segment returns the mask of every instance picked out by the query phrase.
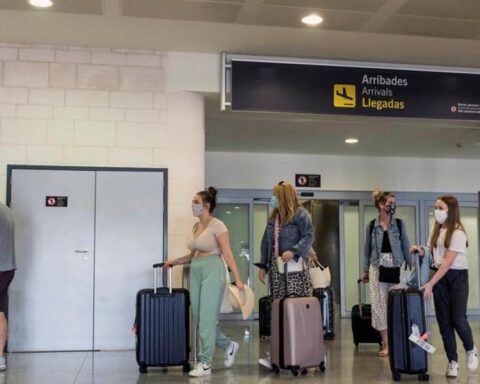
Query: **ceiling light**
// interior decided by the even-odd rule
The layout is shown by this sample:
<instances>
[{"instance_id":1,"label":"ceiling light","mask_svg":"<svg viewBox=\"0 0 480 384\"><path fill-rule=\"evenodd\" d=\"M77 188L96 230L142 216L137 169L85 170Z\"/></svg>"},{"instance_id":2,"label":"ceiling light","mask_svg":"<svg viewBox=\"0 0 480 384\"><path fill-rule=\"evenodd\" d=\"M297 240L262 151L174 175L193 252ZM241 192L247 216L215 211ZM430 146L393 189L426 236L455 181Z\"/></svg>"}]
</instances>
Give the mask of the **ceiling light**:
<instances>
[{"instance_id":1,"label":"ceiling light","mask_svg":"<svg viewBox=\"0 0 480 384\"><path fill-rule=\"evenodd\" d=\"M322 23L323 22L323 18L316 14L311 14L309 15L304 17L300 20L305 24L311 26L316 26Z\"/></svg>"},{"instance_id":2,"label":"ceiling light","mask_svg":"<svg viewBox=\"0 0 480 384\"><path fill-rule=\"evenodd\" d=\"M239 206L235 206L235 207L233 208L237 210L241 208Z\"/></svg>"},{"instance_id":3,"label":"ceiling light","mask_svg":"<svg viewBox=\"0 0 480 384\"><path fill-rule=\"evenodd\" d=\"M51 0L29 0L29 4L36 7L45 8L50 7L53 5L53 1Z\"/></svg>"},{"instance_id":4,"label":"ceiling light","mask_svg":"<svg viewBox=\"0 0 480 384\"><path fill-rule=\"evenodd\" d=\"M345 143L350 144L355 144L359 142L359 140L355 138L347 138L345 141Z\"/></svg>"},{"instance_id":5,"label":"ceiling light","mask_svg":"<svg viewBox=\"0 0 480 384\"><path fill-rule=\"evenodd\" d=\"M224 212L227 214L231 214L233 212L229 211Z\"/></svg>"}]
</instances>

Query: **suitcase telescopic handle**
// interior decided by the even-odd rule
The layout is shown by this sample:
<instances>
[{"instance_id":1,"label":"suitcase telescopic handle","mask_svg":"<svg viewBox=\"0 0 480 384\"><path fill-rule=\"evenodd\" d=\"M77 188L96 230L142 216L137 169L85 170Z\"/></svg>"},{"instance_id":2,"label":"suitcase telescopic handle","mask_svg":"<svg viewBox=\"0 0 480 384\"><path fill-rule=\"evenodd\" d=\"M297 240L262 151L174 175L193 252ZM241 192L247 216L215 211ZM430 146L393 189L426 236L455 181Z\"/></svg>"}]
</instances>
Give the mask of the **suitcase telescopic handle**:
<instances>
[{"instance_id":1,"label":"suitcase telescopic handle","mask_svg":"<svg viewBox=\"0 0 480 384\"><path fill-rule=\"evenodd\" d=\"M360 317L363 317L362 312L362 297L361 288L363 283L365 282L361 278L357 280L358 292L358 299L359 311Z\"/></svg>"},{"instance_id":2,"label":"suitcase telescopic handle","mask_svg":"<svg viewBox=\"0 0 480 384\"><path fill-rule=\"evenodd\" d=\"M160 263L153 264L153 269L154 271L153 276L154 294L158 293L157 292L157 274L158 270L162 268L165 264L164 262ZM172 268L171 266L168 270L168 283L169 293L172 294Z\"/></svg>"}]
</instances>

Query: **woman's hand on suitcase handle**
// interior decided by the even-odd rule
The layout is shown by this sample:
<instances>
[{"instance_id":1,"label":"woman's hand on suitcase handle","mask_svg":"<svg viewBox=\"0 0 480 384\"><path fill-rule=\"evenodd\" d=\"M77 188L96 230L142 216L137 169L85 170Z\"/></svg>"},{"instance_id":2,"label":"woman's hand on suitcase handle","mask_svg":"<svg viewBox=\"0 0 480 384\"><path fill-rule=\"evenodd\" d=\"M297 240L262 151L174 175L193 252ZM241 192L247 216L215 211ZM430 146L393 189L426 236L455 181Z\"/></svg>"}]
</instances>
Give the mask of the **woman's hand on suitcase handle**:
<instances>
[{"instance_id":1,"label":"woman's hand on suitcase handle","mask_svg":"<svg viewBox=\"0 0 480 384\"><path fill-rule=\"evenodd\" d=\"M433 287L431 283L429 282L428 282L422 286L421 289L422 290L424 291L424 300L428 301L429 300L431 299L433 295L432 293Z\"/></svg>"},{"instance_id":2,"label":"woman's hand on suitcase handle","mask_svg":"<svg viewBox=\"0 0 480 384\"><path fill-rule=\"evenodd\" d=\"M259 270L259 280L264 284L265 284L266 278L267 273L265 269L261 268Z\"/></svg>"},{"instance_id":3,"label":"woman's hand on suitcase handle","mask_svg":"<svg viewBox=\"0 0 480 384\"><path fill-rule=\"evenodd\" d=\"M411 247L410 245L409 252L412 254L417 254L421 257L422 257L426 254L425 253L424 249L420 246L416 245L412 245Z\"/></svg>"},{"instance_id":4,"label":"woman's hand on suitcase handle","mask_svg":"<svg viewBox=\"0 0 480 384\"><path fill-rule=\"evenodd\" d=\"M169 259L171 260L167 260L164 264L162 268L165 270L167 270L175 265L175 260L173 259Z\"/></svg>"},{"instance_id":5,"label":"woman's hand on suitcase handle","mask_svg":"<svg viewBox=\"0 0 480 384\"><path fill-rule=\"evenodd\" d=\"M285 263L292 259L294 257L294 253L291 251L288 250L284 252L283 253L281 257L283 262L285 262Z\"/></svg>"},{"instance_id":6,"label":"woman's hand on suitcase handle","mask_svg":"<svg viewBox=\"0 0 480 384\"><path fill-rule=\"evenodd\" d=\"M362 279L363 282L365 283L369 282L369 271L367 270L368 271L364 271Z\"/></svg>"}]
</instances>

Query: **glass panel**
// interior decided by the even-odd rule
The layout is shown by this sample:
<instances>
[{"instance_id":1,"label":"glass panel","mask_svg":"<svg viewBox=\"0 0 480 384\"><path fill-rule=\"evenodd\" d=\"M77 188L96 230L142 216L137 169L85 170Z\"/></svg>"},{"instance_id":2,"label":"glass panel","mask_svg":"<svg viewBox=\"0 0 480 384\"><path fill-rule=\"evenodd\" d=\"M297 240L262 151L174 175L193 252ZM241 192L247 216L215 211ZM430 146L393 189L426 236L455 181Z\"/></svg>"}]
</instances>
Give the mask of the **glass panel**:
<instances>
[{"instance_id":1,"label":"glass panel","mask_svg":"<svg viewBox=\"0 0 480 384\"><path fill-rule=\"evenodd\" d=\"M261 246L261 241L264 233L268 218L268 204L254 204L254 209L253 207L254 215L253 223L254 229L254 245L253 250L254 258L254 262L260 262L261 258L261 254L260 250ZM261 283L258 277L258 268L255 267L254 272L254 279L255 283L254 285L255 299L256 297L254 312L258 314L258 299L268 294L266 285Z\"/></svg>"},{"instance_id":2,"label":"glass panel","mask_svg":"<svg viewBox=\"0 0 480 384\"><path fill-rule=\"evenodd\" d=\"M467 305L467 309L480 309L480 287L478 277L479 271L478 246L478 228L477 207L461 207L461 220L467 234L468 240L467 256L469 267L469 296ZM429 233L434 224L433 206L429 206ZM431 305L433 309L433 300Z\"/></svg>"},{"instance_id":3,"label":"glass panel","mask_svg":"<svg viewBox=\"0 0 480 384\"><path fill-rule=\"evenodd\" d=\"M359 206L345 206L344 211L344 228L345 272L345 308L349 311L358 301L357 281L359 277L359 267L360 259L359 250L360 243L358 227L359 225Z\"/></svg>"},{"instance_id":4,"label":"glass panel","mask_svg":"<svg viewBox=\"0 0 480 384\"><path fill-rule=\"evenodd\" d=\"M222 203L217 205L215 212L216 216L225 223L228 229L231 248L239 269L239 272L243 282L247 284L249 277L249 263L250 259L249 252L249 204L224 204ZM233 277L231 275L231 281L233 281Z\"/></svg>"}]
</instances>

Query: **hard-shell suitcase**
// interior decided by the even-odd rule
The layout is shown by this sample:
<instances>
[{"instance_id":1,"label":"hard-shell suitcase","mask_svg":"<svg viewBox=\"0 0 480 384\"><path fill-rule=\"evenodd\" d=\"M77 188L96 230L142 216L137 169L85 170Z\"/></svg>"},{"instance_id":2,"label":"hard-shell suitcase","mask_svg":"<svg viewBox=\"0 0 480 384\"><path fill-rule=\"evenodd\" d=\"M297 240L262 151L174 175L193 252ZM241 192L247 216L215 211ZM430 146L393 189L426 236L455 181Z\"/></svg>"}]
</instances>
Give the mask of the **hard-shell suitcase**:
<instances>
[{"instance_id":1,"label":"hard-shell suitcase","mask_svg":"<svg viewBox=\"0 0 480 384\"><path fill-rule=\"evenodd\" d=\"M272 367L275 372L279 374L280 368L289 369L296 376L299 372L306 373L306 368L319 367L323 372L325 369L325 351L320 304L319 300L315 297L287 297L281 299L277 299L272 302L271 343L271 355ZM287 293L288 277L287 266L285 264L286 288Z\"/></svg>"},{"instance_id":2,"label":"hard-shell suitcase","mask_svg":"<svg viewBox=\"0 0 480 384\"><path fill-rule=\"evenodd\" d=\"M270 296L265 296L259 299L259 332L260 338L266 339L271 336L271 304L272 304Z\"/></svg>"},{"instance_id":3,"label":"hard-shell suitcase","mask_svg":"<svg viewBox=\"0 0 480 384\"><path fill-rule=\"evenodd\" d=\"M318 288L313 290L313 296L317 297L320 301L321 309L322 313L323 327L323 331L324 339L334 339L335 334L334 333L334 293L332 288Z\"/></svg>"},{"instance_id":4,"label":"hard-shell suitcase","mask_svg":"<svg viewBox=\"0 0 480 384\"><path fill-rule=\"evenodd\" d=\"M352 306L351 319L353 338L354 343L357 349L360 343L378 343L381 347L382 341L380 333L372 327L371 316L371 304L362 304L361 293L361 285L363 282L360 278L357 282L358 286L358 292L359 304Z\"/></svg>"},{"instance_id":5,"label":"hard-shell suitcase","mask_svg":"<svg viewBox=\"0 0 480 384\"><path fill-rule=\"evenodd\" d=\"M189 307L190 303L188 289L172 289L172 268L169 269L170 283L168 288L164 287L157 289L157 269L162 267L164 263L154 264L154 289L144 289L137 292L136 309L136 322L137 332L136 357L140 373L146 373L148 367L163 367L181 365L185 372L190 371L189 356Z\"/></svg>"},{"instance_id":6,"label":"hard-shell suitcase","mask_svg":"<svg viewBox=\"0 0 480 384\"><path fill-rule=\"evenodd\" d=\"M427 352L419 346L408 339L412 331L412 325L417 325L421 335L426 332L426 323L423 293L418 288L410 288L405 290L403 289L392 290L389 292L387 309L388 329L389 351L389 359L393 380L398 381L401 379L401 374L407 374L418 375L419 381L429 381L428 369ZM418 265L418 255L415 259L417 264L417 281L419 284Z\"/></svg>"}]
</instances>

